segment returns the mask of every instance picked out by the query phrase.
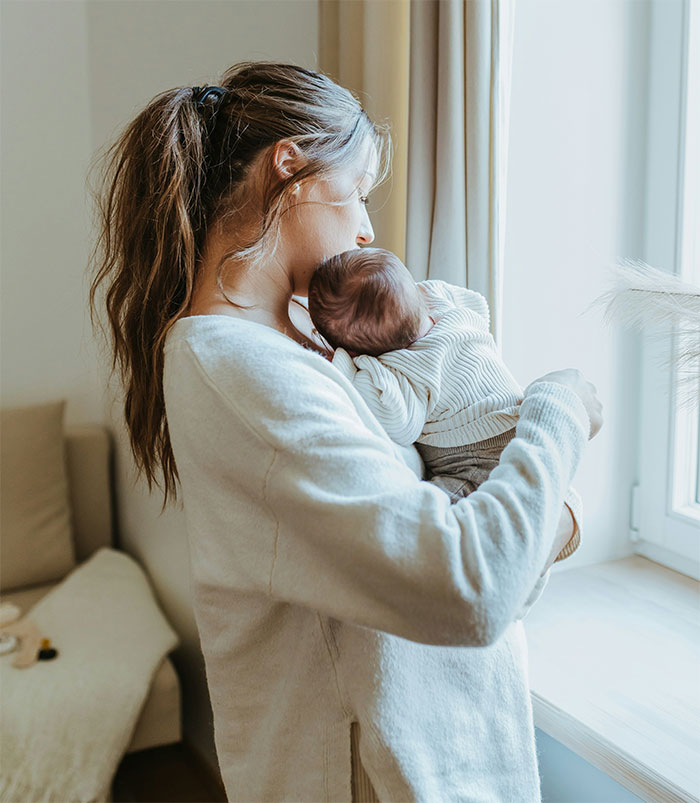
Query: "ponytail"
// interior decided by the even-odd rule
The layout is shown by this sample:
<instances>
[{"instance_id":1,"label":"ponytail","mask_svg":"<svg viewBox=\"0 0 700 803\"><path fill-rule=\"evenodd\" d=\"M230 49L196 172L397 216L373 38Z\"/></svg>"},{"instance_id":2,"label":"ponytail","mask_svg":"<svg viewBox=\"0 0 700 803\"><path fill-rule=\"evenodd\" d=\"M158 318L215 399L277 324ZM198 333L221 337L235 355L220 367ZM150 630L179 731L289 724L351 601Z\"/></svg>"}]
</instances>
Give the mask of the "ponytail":
<instances>
[{"instance_id":1,"label":"ponytail","mask_svg":"<svg viewBox=\"0 0 700 803\"><path fill-rule=\"evenodd\" d=\"M138 470L145 475L151 491L160 465L165 479L163 509L170 495L176 496L175 480L179 479L172 452L164 410L163 377L164 341L169 328L191 302L196 262L196 235L202 224L200 197L203 158L202 123L190 89L180 89L160 94L126 129L105 156L102 192L96 195L101 229L92 260L99 265L89 293L91 318L95 324L97 287L109 274L115 274L104 298L111 333L112 349L112 373L118 368L125 388L124 414Z\"/></svg>"}]
</instances>

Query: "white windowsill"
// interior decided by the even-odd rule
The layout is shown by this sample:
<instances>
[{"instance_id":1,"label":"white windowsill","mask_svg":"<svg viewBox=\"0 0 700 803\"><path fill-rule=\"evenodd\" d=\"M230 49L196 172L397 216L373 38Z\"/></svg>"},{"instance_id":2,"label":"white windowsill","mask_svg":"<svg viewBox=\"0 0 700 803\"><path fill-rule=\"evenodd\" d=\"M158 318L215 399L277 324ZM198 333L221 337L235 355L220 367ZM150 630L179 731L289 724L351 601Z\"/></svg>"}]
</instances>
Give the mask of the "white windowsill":
<instances>
[{"instance_id":1,"label":"white windowsill","mask_svg":"<svg viewBox=\"0 0 700 803\"><path fill-rule=\"evenodd\" d=\"M628 558L552 573L542 596L524 619L529 651L529 672L535 725L646 801L700 801L700 583L637 555Z\"/></svg>"}]
</instances>

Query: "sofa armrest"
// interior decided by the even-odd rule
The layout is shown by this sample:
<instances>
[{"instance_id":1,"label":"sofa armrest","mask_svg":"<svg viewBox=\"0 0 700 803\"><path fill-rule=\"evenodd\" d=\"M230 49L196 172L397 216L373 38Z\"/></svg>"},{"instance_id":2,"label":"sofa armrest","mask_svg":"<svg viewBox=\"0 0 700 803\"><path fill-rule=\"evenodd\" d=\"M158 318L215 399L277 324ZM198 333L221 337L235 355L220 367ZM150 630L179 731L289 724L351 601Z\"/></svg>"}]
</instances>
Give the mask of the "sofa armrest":
<instances>
[{"instance_id":1,"label":"sofa armrest","mask_svg":"<svg viewBox=\"0 0 700 803\"><path fill-rule=\"evenodd\" d=\"M67 427L65 434L66 457L76 557L78 564L85 560L101 547L112 547L114 538L112 492L112 441L108 430L100 425Z\"/></svg>"},{"instance_id":2,"label":"sofa armrest","mask_svg":"<svg viewBox=\"0 0 700 803\"><path fill-rule=\"evenodd\" d=\"M181 719L181 696L179 679L170 657L166 656L156 672L146 700L126 751L128 753L179 742L182 738Z\"/></svg>"}]
</instances>

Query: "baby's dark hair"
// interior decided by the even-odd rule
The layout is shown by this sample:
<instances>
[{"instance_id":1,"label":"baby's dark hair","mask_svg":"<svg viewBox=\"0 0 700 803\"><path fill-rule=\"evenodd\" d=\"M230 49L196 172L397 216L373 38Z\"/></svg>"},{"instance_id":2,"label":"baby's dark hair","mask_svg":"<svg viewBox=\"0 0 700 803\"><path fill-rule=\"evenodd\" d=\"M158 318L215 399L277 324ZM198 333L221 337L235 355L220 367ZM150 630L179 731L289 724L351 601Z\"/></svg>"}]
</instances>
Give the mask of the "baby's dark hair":
<instances>
[{"instance_id":1,"label":"baby's dark hair","mask_svg":"<svg viewBox=\"0 0 700 803\"><path fill-rule=\"evenodd\" d=\"M329 258L318 266L310 279L308 293L309 313L317 330L333 348L342 347L352 354L368 354L374 356L393 350L407 347L418 338L422 316L426 308L421 296L402 262L391 252L383 249L366 247L346 251Z\"/></svg>"}]
</instances>

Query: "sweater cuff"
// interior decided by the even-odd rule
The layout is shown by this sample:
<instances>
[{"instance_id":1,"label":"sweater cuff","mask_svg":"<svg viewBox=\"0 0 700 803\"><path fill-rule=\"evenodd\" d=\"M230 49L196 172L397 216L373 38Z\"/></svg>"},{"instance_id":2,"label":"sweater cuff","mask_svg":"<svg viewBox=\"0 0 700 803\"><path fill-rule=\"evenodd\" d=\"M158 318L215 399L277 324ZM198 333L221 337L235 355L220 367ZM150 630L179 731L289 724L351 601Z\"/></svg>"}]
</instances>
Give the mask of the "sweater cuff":
<instances>
[{"instance_id":1,"label":"sweater cuff","mask_svg":"<svg viewBox=\"0 0 700 803\"><path fill-rule=\"evenodd\" d=\"M557 382L537 381L527 386L524 392L524 400L535 395L544 394L549 398L563 401L575 416L587 441L590 437L591 427L591 422L585 406L579 396L567 386ZM549 404L547 408L539 417L544 424L557 417L557 412Z\"/></svg>"}]
</instances>

